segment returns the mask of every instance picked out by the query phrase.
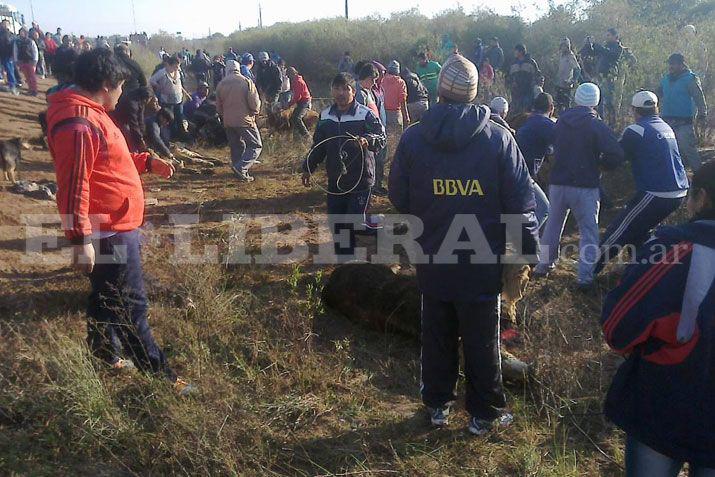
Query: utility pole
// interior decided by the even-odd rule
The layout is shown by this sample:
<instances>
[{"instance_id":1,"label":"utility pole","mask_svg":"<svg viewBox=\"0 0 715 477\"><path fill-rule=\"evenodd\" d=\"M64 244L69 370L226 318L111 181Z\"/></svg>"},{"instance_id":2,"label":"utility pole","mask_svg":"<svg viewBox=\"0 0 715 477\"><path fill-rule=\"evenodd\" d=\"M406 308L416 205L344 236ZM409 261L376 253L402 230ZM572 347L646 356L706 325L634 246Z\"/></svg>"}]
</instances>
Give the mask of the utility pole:
<instances>
[{"instance_id":1,"label":"utility pole","mask_svg":"<svg viewBox=\"0 0 715 477\"><path fill-rule=\"evenodd\" d=\"M345 16L346 20L349 20L349 0L345 0Z\"/></svg>"},{"instance_id":2,"label":"utility pole","mask_svg":"<svg viewBox=\"0 0 715 477\"><path fill-rule=\"evenodd\" d=\"M137 28L136 17L134 0L131 0L132 11L133 19L134 33L136 33L138 32Z\"/></svg>"},{"instance_id":3,"label":"utility pole","mask_svg":"<svg viewBox=\"0 0 715 477\"><path fill-rule=\"evenodd\" d=\"M34 9L32 0L30 0L31 15L32 19L32 23L35 23Z\"/></svg>"},{"instance_id":4,"label":"utility pole","mask_svg":"<svg viewBox=\"0 0 715 477\"><path fill-rule=\"evenodd\" d=\"M259 28L263 29L262 14L262 9L260 1L258 5L259 9Z\"/></svg>"}]
</instances>

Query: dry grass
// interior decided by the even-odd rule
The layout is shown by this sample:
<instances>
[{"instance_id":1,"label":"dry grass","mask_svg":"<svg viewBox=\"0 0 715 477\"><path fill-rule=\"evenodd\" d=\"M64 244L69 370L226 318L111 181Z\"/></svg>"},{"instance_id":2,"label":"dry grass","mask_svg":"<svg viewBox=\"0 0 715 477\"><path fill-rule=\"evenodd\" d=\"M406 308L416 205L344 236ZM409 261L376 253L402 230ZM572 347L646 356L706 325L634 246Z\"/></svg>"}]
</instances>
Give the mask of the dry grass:
<instances>
[{"instance_id":1,"label":"dry grass","mask_svg":"<svg viewBox=\"0 0 715 477\"><path fill-rule=\"evenodd\" d=\"M83 305L86 283L78 277L59 282L37 282L1 299L0 308L6 312L0 328L4 351L0 368L0 472L27 475L165 475L424 475L555 476L614 475L621 460L619 437L601 416L600 406L612 368L597 325L601 296L581 296L569 288L574 273L566 267L547 281L531 285L518 311L527 341L518 352L536 365L535 382L526 388L509 390L509 401L518 416L514 427L484 440L469 438L464 430L466 416L460 412L451 428L435 432L426 425L418 397L419 362L417 342L369 331L323 308L318 293L326 271L313 266L206 265L186 267L170 265L165 228L160 220L144 256L152 291L151 322L174 367L200 387L199 395L187 400L176 399L164 383L138 374L115 375L90 358L84 343ZM277 183L262 182L264 196L281 196L285 203L269 206L275 211L292 210L291 197L300 190L292 168L301 151L280 149L279 138L267 139L264 174L278 174ZM211 221L199 225L201 242L223 244L227 234ZM223 192L219 189L199 201L207 216ZM196 207L177 198L165 212ZM305 199L318 206L323 196L314 193ZM250 190L233 191L238 205ZM166 195L173 200L178 192L172 189Z\"/></svg>"}]
</instances>

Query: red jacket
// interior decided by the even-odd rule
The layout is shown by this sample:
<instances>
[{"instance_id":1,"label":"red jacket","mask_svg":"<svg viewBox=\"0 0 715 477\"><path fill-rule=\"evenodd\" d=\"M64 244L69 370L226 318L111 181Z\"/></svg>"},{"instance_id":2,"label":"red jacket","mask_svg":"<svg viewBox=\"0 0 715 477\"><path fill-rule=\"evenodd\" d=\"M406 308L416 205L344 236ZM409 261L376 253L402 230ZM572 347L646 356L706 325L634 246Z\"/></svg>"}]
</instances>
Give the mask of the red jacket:
<instances>
[{"instance_id":1,"label":"red jacket","mask_svg":"<svg viewBox=\"0 0 715 477\"><path fill-rule=\"evenodd\" d=\"M289 106L303 102L310 101L311 99L311 94L308 87L306 83L301 75L295 75L291 80L292 99Z\"/></svg>"},{"instance_id":2,"label":"red jacket","mask_svg":"<svg viewBox=\"0 0 715 477\"><path fill-rule=\"evenodd\" d=\"M122 134L102 106L70 89L53 94L48 98L49 106L47 114L49 148L54 161L58 185L57 204L66 236L73 244L88 243L93 232L104 231L124 232L133 230L142 224L144 211L144 195L139 174L146 170L148 153L131 154Z\"/></svg>"}]
</instances>

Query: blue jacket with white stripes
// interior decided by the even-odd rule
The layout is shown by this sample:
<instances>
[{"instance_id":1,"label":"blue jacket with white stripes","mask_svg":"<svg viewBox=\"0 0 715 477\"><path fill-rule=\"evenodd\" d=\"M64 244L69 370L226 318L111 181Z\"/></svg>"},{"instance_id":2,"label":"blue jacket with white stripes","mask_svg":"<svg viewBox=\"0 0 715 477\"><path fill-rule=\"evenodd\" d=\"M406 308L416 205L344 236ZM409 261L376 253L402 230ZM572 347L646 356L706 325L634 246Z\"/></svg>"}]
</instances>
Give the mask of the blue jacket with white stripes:
<instances>
[{"instance_id":1,"label":"blue jacket with white stripes","mask_svg":"<svg viewBox=\"0 0 715 477\"><path fill-rule=\"evenodd\" d=\"M685 169L682 162L675 135L670 126L657 115L638 118L636 123L629 126L625 129L620 142L625 154L625 159L631 162L632 171L638 190L644 192L670 192L683 191L689 189L689 184Z\"/></svg>"},{"instance_id":2,"label":"blue jacket with white stripes","mask_svg":"<svg viewBox=\"0 0 715 477\"><path fill-rule=\"evenodd\" d=\"M303 171L314 172L319 164L325 160L328 178L328 191L334 193L363 191L373 186L375 177L375 163L374 154L386 146L385 130L381 122L369 108L354 101L346 112L340 112L335 104L323 110L313 138L313 147L303 164ZM368 147L364 151L352 137L361 137L367 139Z\"/></svg>"},{"instance_id":3,"label":"blue jacket with white stripes","mask_svg":"<svg viewBox=\"0 0 715 477\"><path fill-rule=\"evenodd\" d=\"M605 339L612 348L627 357L616 373L606 399L605 412L609 419L631 436L660 453L680 461L685 461L715 469L715 407L712 400L715 395L715 220L701 220L675 227L662 227L657 230L654 238L642 246L633 264L628 266L619 285L607 295L603 308L602 321Z\"/></svg>"}]
</instances>

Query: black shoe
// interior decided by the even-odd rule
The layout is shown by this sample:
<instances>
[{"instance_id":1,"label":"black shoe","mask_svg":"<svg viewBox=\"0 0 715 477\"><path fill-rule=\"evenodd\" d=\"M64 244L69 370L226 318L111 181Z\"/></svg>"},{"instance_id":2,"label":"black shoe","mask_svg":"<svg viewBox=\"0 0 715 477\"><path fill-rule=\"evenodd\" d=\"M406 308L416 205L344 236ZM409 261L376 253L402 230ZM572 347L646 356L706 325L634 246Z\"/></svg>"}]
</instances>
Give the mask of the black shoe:
<instances>
[{"instance_id":1,"label":"black shoe","mask_svg":"<svg viewBox=\"0 0 715 477\"><path fill-rule=\"evenodd\" d=\"M381 186L377 186L372 189L372 194L376 196L383 197L388 195L388 191L383 187Z\"/></svg>"}]
</instances>

